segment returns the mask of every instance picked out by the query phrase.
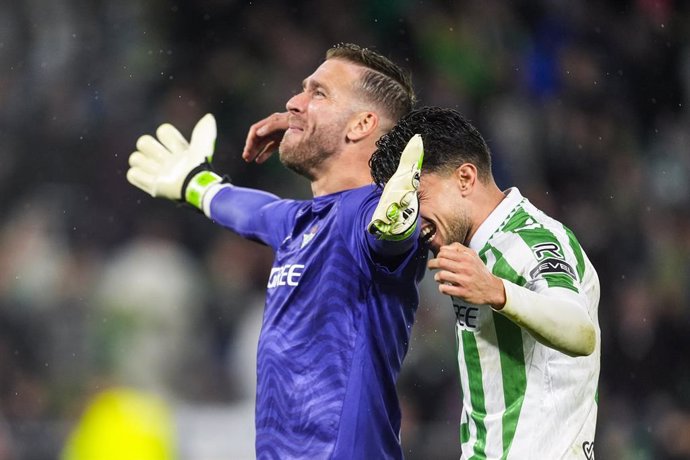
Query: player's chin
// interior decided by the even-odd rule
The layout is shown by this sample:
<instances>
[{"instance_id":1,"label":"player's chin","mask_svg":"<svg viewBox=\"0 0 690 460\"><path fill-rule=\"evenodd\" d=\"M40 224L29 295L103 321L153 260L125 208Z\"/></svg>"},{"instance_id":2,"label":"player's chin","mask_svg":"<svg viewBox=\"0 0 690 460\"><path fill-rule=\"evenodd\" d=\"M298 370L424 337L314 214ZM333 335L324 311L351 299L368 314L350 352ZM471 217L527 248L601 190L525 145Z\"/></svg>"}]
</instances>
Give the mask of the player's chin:
<instances>
[{"instance_id":1,"label":"player's chin","mask_svg":"<svg viewBox=\"0 0 690 460\"><path fill-rule=\"evenodd\" d=\"M287 136L287 133L283 138L279 146L279 150L280 158L282 162L292 163L296 161L299 157L299 139L296 138L296 136Z\"/></svg>"}]
</instances>

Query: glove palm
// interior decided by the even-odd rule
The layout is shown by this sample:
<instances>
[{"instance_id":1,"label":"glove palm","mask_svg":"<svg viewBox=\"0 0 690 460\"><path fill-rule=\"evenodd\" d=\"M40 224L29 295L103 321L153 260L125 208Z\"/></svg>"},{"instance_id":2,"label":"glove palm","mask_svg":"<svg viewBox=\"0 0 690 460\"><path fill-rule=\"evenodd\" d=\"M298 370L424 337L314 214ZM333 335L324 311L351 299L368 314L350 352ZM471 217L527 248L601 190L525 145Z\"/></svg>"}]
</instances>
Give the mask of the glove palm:
<instances>
[{"instance_id":1,"label":"glove palm","mask_svg":"<svg viewBox=\"0 0 690 460\"><path fill-rule=\"evenodd\" d=\"M161 197L173 200L185 200L184 190L189 174L205 164L209 164L212 159L217 134L216 121L212 114L207 114L195 125L189 143L176 128L167 123L160 126L156 132L157 139L149 135L140 136L136 144L137 150L130 155L129 162L130 167L127 173L127 180L133 185L154 197Z\"/></svg>"}]
</instances>

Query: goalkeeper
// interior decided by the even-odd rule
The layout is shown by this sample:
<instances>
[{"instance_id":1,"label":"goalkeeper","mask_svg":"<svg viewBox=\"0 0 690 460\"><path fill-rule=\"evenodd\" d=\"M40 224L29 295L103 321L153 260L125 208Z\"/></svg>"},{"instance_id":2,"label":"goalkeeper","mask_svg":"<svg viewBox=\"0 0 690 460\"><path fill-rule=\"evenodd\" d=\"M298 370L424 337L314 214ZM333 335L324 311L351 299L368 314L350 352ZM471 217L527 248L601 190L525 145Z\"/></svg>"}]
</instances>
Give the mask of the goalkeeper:
<instances>
[{"instance_id":1,"label":"goalkeeper","mask_svg":"<svg viewBox=\"0 0 690 460\"><path fill-rule=\"evenodd\" d=\"M217 223L247 238L268 245L275 250L275 261L268 280L266 302L257 355L256 458L350 459L403 458L399 437L401 417L395 384L407 349L418 300L417 283L424 274L427 248L420 240L416 189L423 155L420 137L415 137L403 154L399 169L383 192L373 184L367 164L379 138L413 107L414 95L409 76L385 57L355 45L340 45L329 50L323 63L303 83L303 88L286 103L287 112L275 114L251 126L243 154L244 160L262 163L279 143L280 162L310 180L314 199L303 201L281 199L264 192L231 185L210 169L217 129L212 115L207 115L195 126L189 142L168 123L157 129L157 138L142 135L131 157L127 180L151 195L189 203Z\"/></svg>"},{"instance_id":2,"label":"goalkeeper","mask_svg":"<svg viewBox=\"0 0 690 460\"><path fill-rule=\"evenodd\" d=\"M593 460L597 409L596 395L599 371L600 333L597 317L600 287L596 272L572 231L534 206L515 187L501 192L493 179L489 149L481 134L455 110L429 107L415 110L403 117L396 126L381 138L371 160L372 175L379 184L395 180L400 150L413 135L422 134L425 144L425 161L419 187L423 233L436 257L427 264L434 271L440 292L451 297L456 317L455 329L463 404L460 429L462 459L556 459Z\"/></svg>"}]
</instances>

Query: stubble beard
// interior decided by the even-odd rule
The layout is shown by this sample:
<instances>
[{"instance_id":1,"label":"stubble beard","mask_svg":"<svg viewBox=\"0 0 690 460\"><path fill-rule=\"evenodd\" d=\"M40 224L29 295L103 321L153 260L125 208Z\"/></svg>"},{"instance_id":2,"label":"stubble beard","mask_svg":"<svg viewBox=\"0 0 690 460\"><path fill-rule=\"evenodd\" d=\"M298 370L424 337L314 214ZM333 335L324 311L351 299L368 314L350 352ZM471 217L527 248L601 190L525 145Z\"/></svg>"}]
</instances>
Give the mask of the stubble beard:
<instances>
[{"instance_id":1,"label":"stubble beard","mask_svg":"<svg viewBox=\"0 0 690 460\"><path fill-rule=\"evenodd\" d=\"M287 140L288 132L283 138L279 147L279 157L282 164L288 168L312 181L316 179L315 173L320 165L337 152L340 142L341 130L339 126L332 126L328 128L322 128L314 130L310 135L308 132L303 132L301 138L295 141Z\"/></svg>"},{"instance_id":2,"label":"stubble beard","mask_svg":"<svg viewBox=\"0 0 690 460\"><path fill-rule=\"evenodd\" d=\"M471 225L470 219L466 212L462 210L458 210L458 211L453 218L449 220L448 229L448 240L444 244L450 244L456 242L466 245L470 242L466 241Z\"/></svg>"}]
</instances>

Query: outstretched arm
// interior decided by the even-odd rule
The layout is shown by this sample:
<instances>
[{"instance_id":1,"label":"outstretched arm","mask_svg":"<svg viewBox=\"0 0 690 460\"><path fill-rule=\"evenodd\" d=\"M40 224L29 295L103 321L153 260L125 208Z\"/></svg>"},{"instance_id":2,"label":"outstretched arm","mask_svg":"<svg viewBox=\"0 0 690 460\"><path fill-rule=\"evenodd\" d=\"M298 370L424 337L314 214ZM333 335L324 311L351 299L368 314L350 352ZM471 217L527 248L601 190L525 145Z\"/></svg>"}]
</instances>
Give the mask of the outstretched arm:
<instances>
[{"instance_id":1,"label":"outstretched arm","mask_svg":"<svg viewBox=\"0 0 690 460\"><path fill-rule=\"evenodd\" d=\"M436 258L428 261L428 268L438 271L433 278L439 283L439 292L459 298L476 305L488 305L527 331L540 343L572 356L582 356L591 354L595 350L596 336L594 324L588 315L586 307L566 290L561 288L549 289L549 294L536 292L494 276L475 252L459 243L454 243L441 248Z\"/></svg>"}]
</instances>

